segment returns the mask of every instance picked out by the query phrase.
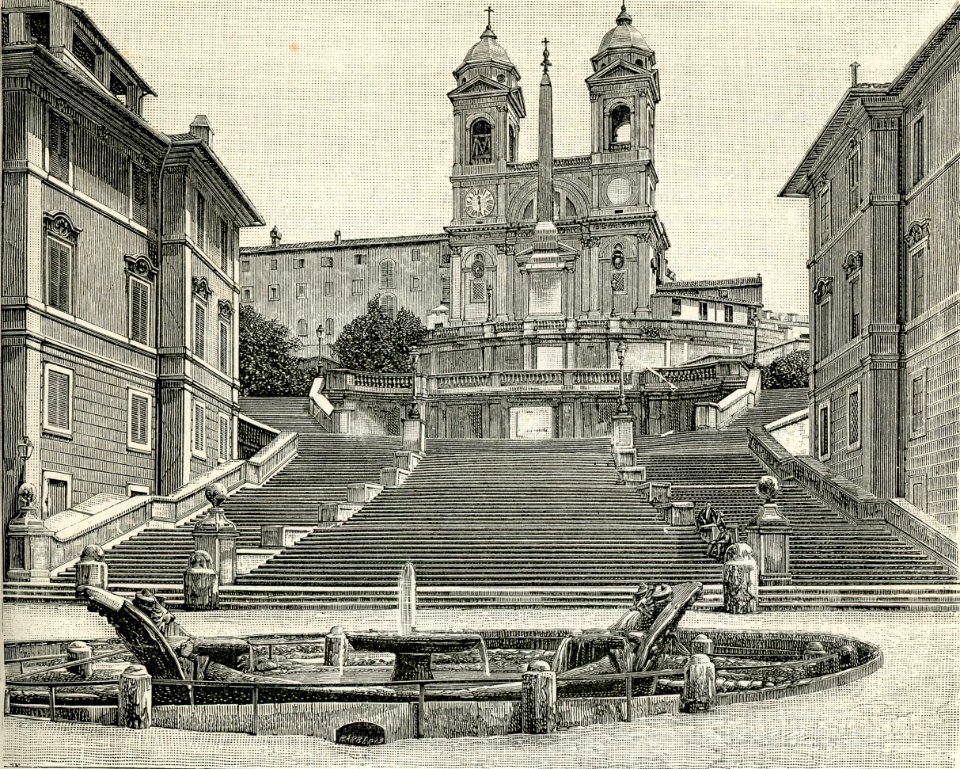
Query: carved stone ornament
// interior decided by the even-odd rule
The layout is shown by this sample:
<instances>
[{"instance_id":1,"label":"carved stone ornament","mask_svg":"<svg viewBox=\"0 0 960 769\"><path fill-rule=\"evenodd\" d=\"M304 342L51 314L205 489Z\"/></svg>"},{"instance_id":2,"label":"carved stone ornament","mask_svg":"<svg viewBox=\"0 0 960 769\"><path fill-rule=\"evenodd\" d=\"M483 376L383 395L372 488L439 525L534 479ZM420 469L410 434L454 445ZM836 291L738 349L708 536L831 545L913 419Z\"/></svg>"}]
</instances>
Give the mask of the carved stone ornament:
<instances>
[{"instance_id":1,"label":"carved stone ornament","mask_svg":"<svg viewBox=\"0 0 960 769\"><path fill-rule=\"evenodd\" d=\"M125 271L131 275L148 280L153 280L160 270L153 259L149 256L141 254L135 254L133 255L124 255L124 260L127 266Z\"/></svg>"},{"instance_id":2,"label":"carved stone ornament","mask_svg":"<svg viewBox=\"0 0 960 769\"><path fill-rule=\"evenodd\" d=\"M75 225L67 214L61 211L45 212L43 217L46 228L51 232L63 238L71 241L75 241L82 229Z\"/></svg>"},{"instance_id":3,"label":"carved stone ornament","mask_svg":"<svg viewBox=\"0 0 960 769\"><path fill-rule=\"evenodd\" d=\"M448 266L450 265L451 253L449 252L441 252L439 258L439 263L441 267Z\"/></svg>"},{"instance_id":4,"label":"carved stone ornament","mask_svg":"<svg viewBox=\"0 0 960 769\"><path fill-rule=\"evenodd\" d=\"M639 329L638 333L641 338L652 339L660 339L660 328L653 326L644 326Z\"/></svg>"},{"instance_id":5,"label":"carved stone ornament","mask_svg":"<svg viewBox=\"0 0 960 769\"><path fill-rule=\"evenodd\" d=\"M20 485L18 489L18 509L22 509L32 507L36 504L37 494L36 486L28 481Z\"/></svg>"},{"instance_id":6,"label":"carved stone ornament","mask_svg":"<svg viewBox=\"0 0 960 769\"><path fill-rule=\"evenodd\" d=\"M909 226L905 235L905 241L908 247L912 247L929 237L929 219L922 219L912 222Z\"/></svg>"},{"instance_id":7,"label":"carved stone ornament","mask_svg":"<svg viewBox=\"0 0 960 769\"><path fill-rule=\"evenodd\" d=\"M846 256L842 265L846 276L849 277L862 268L863 256L862 251L851 251Z\"/></svg>"},{"instance_id":8,"label":"carved stone ornament","mask_svg":"<svg viewBox=\"0 0 960 769\"><path fill-rule=\"evenodd\" d=\"M220 299L218 302L218 317L220 318L229 320L233 317L234 311L233 303L228 300Z\"/></svg>"},{"instance_id":9,"label":"carved stone ornament","mask_svg":"<svg viewBox=\"0 0 960 769\"><path fill-rule=\"evenodd\" d=\"M194 294L208 300L213 292L206 278L198 277L192 277L192 289Z\"/></svg>"},{"instance_id":10,"label":"carved stone ornament","mask_svg":"<svg viewBox=\"0 0 960 769\"><path fill-rule=\"evenodd\" d=\"M828 295L832 294L832 290L833 278L820 278L816 284L813 292L815 303L818 304Z\"/></svg>"}]
</instances>

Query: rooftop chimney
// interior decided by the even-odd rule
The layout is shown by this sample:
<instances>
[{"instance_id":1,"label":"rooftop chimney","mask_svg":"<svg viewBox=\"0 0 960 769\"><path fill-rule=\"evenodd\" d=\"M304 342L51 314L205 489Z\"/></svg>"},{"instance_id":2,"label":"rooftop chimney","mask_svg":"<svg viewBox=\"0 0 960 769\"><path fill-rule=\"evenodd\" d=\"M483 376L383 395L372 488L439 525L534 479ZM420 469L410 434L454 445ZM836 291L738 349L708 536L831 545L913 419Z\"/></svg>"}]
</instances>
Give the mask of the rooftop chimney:
<instances>
[{"instance_id":1,"label":"rooftop chimney","mask_svg":"<svg viewBox=\"0 0 960 769\"><path fill-rule=\"evenodd\" d=\"M341 240L341 232L339 229L334 232L334 243L339 244Z\"/></svg>"},{"instance_id":2,"label":"rooftop chimney","mask_svg":"<svg viewBox=\"0 0 960 769\"><path fill-rule=\"evenodd\" d=\"M194 119L190 125L189 133L198 138L205 143L209 145L213 131L207 116L199 114Z\"/></svg>"},{"instance_id":3,"label":"rooftop chimney","mask_svg":"<svg viewBox=\"0 0 960 769\"><path fill-rule=\"evenodd\" d=\"M858 73L859 63L854 62L850 64L851 74L851 87L854 87L858 85Z\"/></svg>"},{"instance_id":4,"label":"rooftop chimney","mask_svg":"<svg viewBox=\"0 0 960 769\"><path fill-rule=\"evenodd\" d=\"M270 236L271 246L275 247L279 246L282 239L282 236L278 228L275 225L270 232Z\"/></svg>"}]
</instances>

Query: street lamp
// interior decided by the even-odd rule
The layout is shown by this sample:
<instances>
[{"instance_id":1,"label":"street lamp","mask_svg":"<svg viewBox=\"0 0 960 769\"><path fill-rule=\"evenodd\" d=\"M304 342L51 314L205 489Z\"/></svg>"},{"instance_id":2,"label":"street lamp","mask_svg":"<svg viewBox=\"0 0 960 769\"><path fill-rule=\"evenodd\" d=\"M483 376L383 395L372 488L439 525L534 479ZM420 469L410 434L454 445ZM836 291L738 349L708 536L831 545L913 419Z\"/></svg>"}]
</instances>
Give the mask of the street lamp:
<instances>
[{"instance_id":1,"label":"street lamp","mask_svg":"<svg viewBox=\"0 0 960 769\"><path fill-rule=\"evenodd\" d=\"M625 397L624 368L626 346L621 338L616 348L618 360L619 370L619 402L617 410L617 414L624 414L628 412Z\"/></svg>"},{"instance_id":2,"label":"street lamp","mask_svg":"<svg viewBox=\"0 0 960 769\"><path fill-rule=\"evenodd\" d=\"M487 322L491 322L493 318L492 300L493 290L492 284L487 283L486 287L487 301Z\"/></svg>"},{"instance_id":3,"label":"street lamp","mask_svg":"<svg viewBox=\"0 0 960 769\"><path fill-rule=\"evenodd\" d=\"M31 457L35 446L29 436L23 436L16 444L17 455L20 460L20 474L19 483L22 484L25 478L25 471L26 463Z\"/></svg>"},{"instance_id":4,"label":"street lamp","mask_svg":"<svg viewBox=\"0 0 960 769\"><path fill-rule=\"evenodd\" d=\"M412 401L407 413L408 419L420 419L420 411L417 399L417 383L419 364L419 352L417 348L413 348L410 355L411 365L411 389Z\"/></svg>"},{"instance_id":5,"label":"street lamp","mask_svg":"<svg viewBox=\"0 0 960 769\"><path fill-rule=\"evenodd\" d=\"M616 285L616 277L611 274L610 288L611 286L611 304L610 317L612 318L617 316L615 307Z\"/></svg>"}]
</instances>

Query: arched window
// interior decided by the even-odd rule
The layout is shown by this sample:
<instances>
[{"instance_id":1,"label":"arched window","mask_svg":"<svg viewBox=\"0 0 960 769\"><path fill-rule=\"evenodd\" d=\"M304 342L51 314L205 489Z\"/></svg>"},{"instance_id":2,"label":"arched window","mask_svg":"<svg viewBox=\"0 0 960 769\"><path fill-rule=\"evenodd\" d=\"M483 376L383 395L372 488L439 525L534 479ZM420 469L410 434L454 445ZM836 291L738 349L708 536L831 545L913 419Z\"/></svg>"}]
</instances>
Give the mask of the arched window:
<instances>
[{"instance_id":1,"label":"arched window","mask_svg":"<svg viewBox=\"0 0 960 769\"><path fill-rule=\"evenodd\" d=\"M509 133L509 162L516 162L517 144L517 130L514 126L510 126Z\"/></svg>"},{"instance_id":2,"label":"arched window","mask_svg":"<svg viewBox=\"0 0 960 769\"><path fill-rule=\"evenodd\" d=\"M299 319L297 322L297 332L298 336L302 337L306 337L308 334L307 320L303 319Z\"/></svg>"},{"instance_id":3,"label":"arched window","mask_svg":"<svg viewBox=\"0 0 960 769\"><path fill-rule=\"evenodd\" d=\"M381 262L379 266L379 287L382 289L391 289L395 288L395 265L394 261L388 259Z\"/></svg>"},{"instance_id":4,"label":"arched window","mask_svg":"<svg viewBox=\"0 0 960 769\"><path fill-rule=\"evenodd\" d=\"M629 148L631 141L631 131L632 127L631 114L629 107L625 105L618 105L611 113L611 137L610 139L611 149L624 149Z\"/></svg>"},{"instance_id":5,"label":"arched window","mask_svg":"<svg viewBox=\"0 0 960 769\"><path fill-rule=\"evenodd\" d=\"M470 163L475 164L492 163L492 128L489 122L484 119L478 119L471 125L470 132L471 143L470 154Z\"/></svg>"},{"instance_id":6,"label":"arched window","mask_svg":"<svg viewBox=\"0 0 960 769\"><path fill-rule=\"evenodd\" d=\"M327 318L325 324L325 334L328 336L334 336L334 318Z\"/></svg>"},{"instance_id":7,"label":"arched window","mask_svg":"<svg viewBox=\"0 0 960 769\"><path fill-rule=\"evenodd\" d=\"M385 313L392 319L395 318L397 310L397 303L395 295L391 294L385 294L381 296L380 304Z\"/></svg>"}]
</instances>

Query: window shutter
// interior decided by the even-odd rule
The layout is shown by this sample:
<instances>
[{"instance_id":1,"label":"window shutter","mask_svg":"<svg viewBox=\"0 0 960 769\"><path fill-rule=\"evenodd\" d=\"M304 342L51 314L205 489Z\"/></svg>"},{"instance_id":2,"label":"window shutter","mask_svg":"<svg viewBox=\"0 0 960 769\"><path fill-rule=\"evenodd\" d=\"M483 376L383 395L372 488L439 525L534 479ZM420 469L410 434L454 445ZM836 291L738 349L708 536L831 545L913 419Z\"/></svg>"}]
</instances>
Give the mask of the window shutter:
<instances>
[{"instance_id":1,"label":"window shutter","mask_svg":"<svg viewBox=\"0 0 960 769\"><path fill-rule=\"evenodd\" d=\"M138 280L131 280L130 313L130 334L132 339L144 344L148 344L149 306L149 287Z\"/></svg>"},{"instance_id":2,"label":"window shutter","mask_svg":"<svg viewBox=\"0 0 960 769\"><path fill-rule=\"evenodd\" d=\"M194 408L193 441L193 448L197 451L204 451L204 405L195 403Z\"/></svg>"},{"instance_id":3,"label":"window shutter","mask_svg":"<svg viewBox=\"0 0 960 769\"><path fill-rule=\"evenodd\" d=\"M49 116L49 170L52 175L64 181L69 181L70 147L70 122L63 116L58 113L50 111Z\"/></svg>"},{"instance_id":4,"label":"window shutter","mask_svg":"<svg viewBox=\"0 0 960 769\"><path fill-rule=\"evenodd\" d=\"M47 370L47 408L46 423L52 427L64 430L70 430L70 378L66 373L52 370Z\"/></svg>"},{"instance_id":5,"label":"window shutter","mask_svg":"<svg viewBox=\"0 0 960 769\"><path fill-rule=\"evenodd\" d=\"M58 309L68 312L70 311L71 251L69 246L51 238L48 242L49 253L48 262L48 304Z\"/></svg>"},{"instance_id":6,"label":"window shutter","mask_svg":"<svg viewBox=\"0 0 960 769\"><path fill-rule=\"evenodd\" d=\"M149 178L148 171L134 165L133 170L133 210L132 212L134 221L146 227L148 220Z\"/></svg>"},{"instance_id":7,"label":"window shutter","mask_svg":"<svg viewBox=\"0 0 960 769\"><path fill-rule=\"evenodd\" d=\"M130 407L130 443L140 446L149 446L149 399L143 395L131 394Z\"/></svg>"},{"instance_id":8,"label":"window shutter","mask_svg":"<svg viewBox=\"0 0 960 769\"><path fill-rule=\"evenodd\" d=\"M230 423L227 417L221 416L219 423L219 455L221 460L226 460L230 459Z\"/></svg>"},{"instance_id":9,"label":"window shutter","mask_svg":"<svg viewBox=\"0 0 960 769\"><path fill-rule=\"evenodd\" d=\"M229 341L230 337L229 332L229 327L226 322L221 322L219 329L219 366L221 371L225 373L229 373Z\"/></svg>"},{"instance_id":10,"label":"window shutter","mask_svg":"<svg viewBox=\"0 0 960 769\"><path fill-rule=\"evenodd\" d=\"M197 303L195 307L194 352L194 354L201 359L205 357L205 312L206 308L201 304Z\"/></svg>"}]
</instances>

